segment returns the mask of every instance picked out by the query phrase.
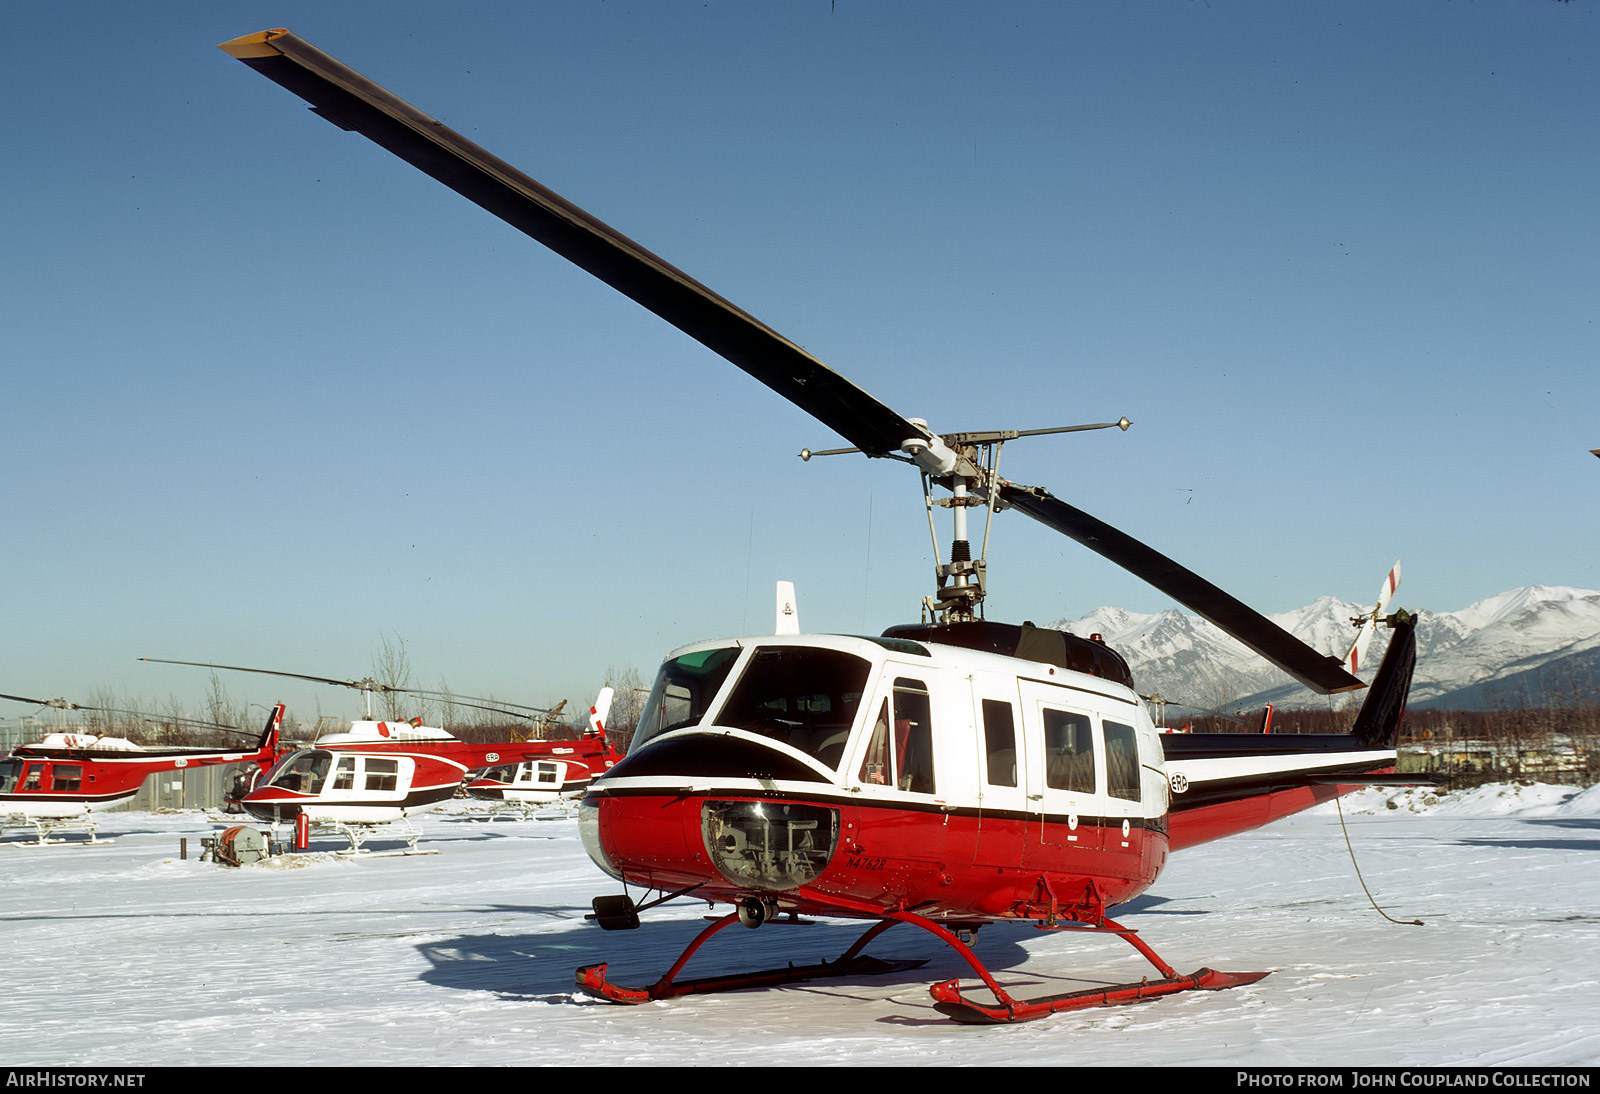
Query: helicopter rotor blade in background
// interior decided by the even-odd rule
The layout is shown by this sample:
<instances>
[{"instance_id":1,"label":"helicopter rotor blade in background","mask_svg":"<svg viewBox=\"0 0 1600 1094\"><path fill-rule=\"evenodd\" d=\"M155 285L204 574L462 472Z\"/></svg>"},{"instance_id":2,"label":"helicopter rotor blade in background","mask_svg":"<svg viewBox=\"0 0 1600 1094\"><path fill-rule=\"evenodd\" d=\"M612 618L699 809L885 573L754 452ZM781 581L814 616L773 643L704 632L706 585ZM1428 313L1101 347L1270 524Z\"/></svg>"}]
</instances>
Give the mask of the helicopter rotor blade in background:
<instances>
[{"instance_id":1,"label":"helicopter rotor blade in background","mask_svg":"<svg viewBox=\"0 0 1600 1094\"><path fill-rule=\"evenodd\" d=\"M140 661L152 663L161 663L272 675L349 688L362 691L375 691L381 693L401 692L407 690L379 683L369 679L364 681L344 680L282 671L207 663L141 657Z\"/></svg>"},{"instance_id":2,"label":"helicopter rotor blade in background","mask_svg":"<svg viewBox=\"0 0 1600 1094\"><path fill-rule=\"evenodd\" d=\"M271 675L385 694L404 694L437 697L447 704L483 710L535 722L554 711L525 704L506 703L490 698L459 695L450 692L409 688L383 684L369 678L361 681L345 680L274 670L167 659L139 658L143 662L172 664Z\"/></svg>"},{"instance_id":3,"label":"helicopter rotor blade in background","mask_svg":"<svg viewBox=\"0 0 1600 1094\"><path fill-rule=\"evenodd\" d=\"M270 30L221 44L221 49L312 104L315 112L337 125L363 135L628 296L822 421L874 457L897 451L905 440L925 433L787 339L665 261L493 155L286 30Z\"/></svg>"},{"instance_id":4,"label":"helicopter rotor blade in background","mask_svg":"<svg viewBox=\"0 0 1600 1094\"><path fill-rule=\"evenodd\" d=\"M1346 671L1337 657L1323 654L1208 581L1141 542L1043 490L1006 483L998 491L1004 503L1080 543L1137 576L1229 634L1304 685L1322 694L1356 690L1366 685Z\"/></svg>"},{"instance_id":5,"label":"helicopter rotor blade in background","mask_svg":"<svg viewBox=\"0 0 1600 1094\"><path fill-rule=\"evenodd\" d=\"M158 724L220 730L226 732L251 734L255 733L236 726L177 716L167 716L141 711L118 708L108 708L78 704L61 698L46 700L0 693L0 698L57 710L77 710L101 713L127 715Z\"/></svg>"},{"instance_id":6,"label":"helicopter rotor blade in background","mask_svg":"<svg viewBox=\"0 0 1600 1094\"><path fill-rule=\"evenodd\" d=\"M0 699L10 700L32 705L57 709L72 710L82 709L99 711L103 708L81 706L61 698L47 700L6 694L0 694Z\"/></svg>"}]
</instances>

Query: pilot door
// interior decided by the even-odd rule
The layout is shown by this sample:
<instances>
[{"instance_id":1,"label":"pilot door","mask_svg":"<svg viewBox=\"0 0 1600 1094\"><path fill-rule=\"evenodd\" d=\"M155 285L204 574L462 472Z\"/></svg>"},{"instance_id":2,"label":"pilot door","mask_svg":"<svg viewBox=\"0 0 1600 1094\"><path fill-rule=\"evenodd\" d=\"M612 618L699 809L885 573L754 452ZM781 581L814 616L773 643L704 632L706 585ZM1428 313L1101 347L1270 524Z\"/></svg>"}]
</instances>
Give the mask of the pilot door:
<instances>
[{"instance_id":1,"label":"pilot door","mask_svg":"<svg viewBox=\"0 0 1600 1094\"><path fill-rule=\"evenodd\" d=\"M974 838L973 863L984 866L1021 867L1023 858L1023 833L1038 824L1038 808L1031 808L1026 794L1024 770L1026 765L1016 678L1006 675L975 673L972 678L978 783L977 788L978 813Z\"/></svg>"}]
</instances>

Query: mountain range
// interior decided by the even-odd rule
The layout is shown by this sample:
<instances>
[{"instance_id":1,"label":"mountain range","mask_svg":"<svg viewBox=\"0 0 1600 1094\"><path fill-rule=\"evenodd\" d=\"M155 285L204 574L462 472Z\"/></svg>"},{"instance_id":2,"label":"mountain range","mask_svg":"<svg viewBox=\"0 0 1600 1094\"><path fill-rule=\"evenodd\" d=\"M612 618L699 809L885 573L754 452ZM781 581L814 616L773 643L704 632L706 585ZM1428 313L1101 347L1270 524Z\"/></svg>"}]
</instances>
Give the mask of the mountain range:
<instances>
[{"instance_id":1,"label":"mountain range","mask_svg":"<svg viewBox=\"0 0 1600 1094\"><path fill-rule=\"evenodd\" d=\"M1559 704L1600 698L1600 591L1554 586L1531 586L1499 594L1453 612L1420 612L1417 630L1419 656L1410 705L1451 709L1498 709ZM1105 606L1081 618L1057 620L1049 626L1083 635L1098 634L1128 660L1140 692L1178 704L1220 711L1248 710L1269 703L1285 708L1357 705L1364 692L1328 698L1311 692L1206 621L1173 609L1145 615ZM1372 609L1326 596L1305 607L1268 617L1315 648L1343 658L1356 632L1350 620ZM1380 627L1358 675L1369 682L1387 645L1387 630Z\"/></svg>"}]
</instances>

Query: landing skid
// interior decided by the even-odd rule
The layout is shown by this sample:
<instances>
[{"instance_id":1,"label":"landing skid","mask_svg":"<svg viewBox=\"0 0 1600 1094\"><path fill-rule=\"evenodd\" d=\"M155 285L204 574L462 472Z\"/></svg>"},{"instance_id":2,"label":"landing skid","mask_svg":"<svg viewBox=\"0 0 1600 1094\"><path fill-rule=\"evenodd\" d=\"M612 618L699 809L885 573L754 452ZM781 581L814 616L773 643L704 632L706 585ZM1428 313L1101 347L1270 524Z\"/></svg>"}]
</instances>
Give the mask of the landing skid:
<instances>
[{"instance_id":1,"label":"landing skid","mask_svg":"<svg viewBox=\"0 0 1600 1094\"><path fill-rule=\"evenodd\" d=\"M566 801L546 801L542 802L509 802L497 804L480 814L468 816L470 820L488 824L499 818L504 818L514 821L550 821L570 819L574 812L574 804Z\"/></svg>"},{"instance_id":2,"label":"landing skid","mask_svg":"<svg viewBox=\"0 0 1600 1094\"><path fill-rule=\"evenodd\" d=\"M115 841L97 839L97 824L91 813L82 817L63 819L27 817L0 820L0 833L15 829L32 829L35 834L35 841L7 841L14 846L43 846L69 843L81 846L102 846ZM69 840L55 837L55 833L65 831L83 831L89 836L87 840Z\"/></svg>"},{"instance_id":3,"label":"landing skid","mask_svg":"<svg viewBox=\"0 0 1600 1094\"><path fill-rule=\"evenodd\" d=\"M419 851L417 847L419 836L409 817L402 816L400 820L376 827L389 828L396 824L403 825L405 829L406 850L402 851L371 851L361 846L367 837L374 835L374 825L354 825L338 821L326 822L316 827L341 835L350 841L350 847L334 853L342 856L383 857L399 855L432 854L437 851Z\"/></svg>"},{"instance_id":4,"label":"landing skid","mask_svg":"<svg viewBox=\"0 0 1600 1094\"><path fill-rule=\"evenodd\" d=\"M577 984L583 989L613 1002L635 1004L693 994L701 994L752 987L764 987L828 977L855 975L875 975L921 967L926 960L886 961L861 955L860 951L875 937L893 925L892 921L879 922L870 929L838 959L806 966L790 966L750 973L683 981L675 979L697 950L715 934L740 921L736 912L715 920L701 931L662 978L646 988L629 988L610 983L606 978L608 964L603 963L579 968L576 973Z\"/></svg>"},{"instance_id":5,"label":"landing skid","mask_svg":"<svg viewBox=\"0 0 1600 1094\"><path fill-rule=\"evenodd\" d=\"M695 952L713 935L740 920L737 913L720 918L701 931L660 981L640 989L611 984L606 978L607 964L588 965L576 971L577 984L586 991L616 1003L636 1004L686 995L776 985L829 977L884 974L920 967L925 961L883 961L861 953L871 941L897 923L907 923L929 931L956 951L981 979L996 1001L991 1004L962 996L958 980L946 980L929 987L937 1011L959 1022L973 1024L1014 1023L1034 1020L1064 1011L1137 1002L1189 990L1219 990L1253 983L1269 975L1265 972L1226 973L1205 968L1188 975L1179 975L1130 929L1107 919L1099 925L1070 928L1119 935L1136 948L1159 970L1162 978L1019 1001L1004 990L964 941L942 926L913 912L887 912L837 960L749 973L682 981L676 979Z\"/></svg>"},{"instance_id":6,"label":"landing skid","mask_svg":"<svg viewBox=\"0 0 1600 1094\"><path fill-rule=\"evenodd\" d=\"M420 836L409 817L403 816L396 821L386 822L379 825L355 824L334 820L319 820L311 824L312 834L341 836L349 841L349 846L332 852L339 857L387 857L438 854L437 850L420 850L417 846ZM397 824L404 826L406 846L404 850L372 851L363 846L365 841L377 834L377 830L387 829ZM275 821L272 826L274 842L279 842L278 825Z\"/></svg>"}]
</instances>

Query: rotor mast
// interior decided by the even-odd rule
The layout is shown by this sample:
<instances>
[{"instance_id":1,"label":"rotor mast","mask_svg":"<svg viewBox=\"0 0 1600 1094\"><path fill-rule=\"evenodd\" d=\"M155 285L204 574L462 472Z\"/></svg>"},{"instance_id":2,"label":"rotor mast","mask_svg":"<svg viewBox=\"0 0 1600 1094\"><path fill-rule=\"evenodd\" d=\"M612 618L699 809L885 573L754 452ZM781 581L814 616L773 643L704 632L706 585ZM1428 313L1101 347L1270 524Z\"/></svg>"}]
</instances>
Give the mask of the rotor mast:
<instances>
[{"instance_id":1,"label":"rotor mast","mask_svg":"<svg viewBox=\"0 0 1600 1094\"><path fill-rule=\"evenodd\" d=\"M986 593L986 555L993 514L1007 505L1000 497L999 458L1005 441L1021 437L1114 428L1126 431L1132 423L1124 416L1117 421L1026 430L1002 430L935 434L921 418L906 419L921 435L908 438L899 447L904 456L890 456L916 465L922 474L923 489L935 559L941 554L933 511L935 507L951 509L952 531L949 562L935 564L936 591L922 601L924 618L942 624L975 621L982 618L982 603ZM983 541L976 559L972 553L968 509L979 506L986 508ZM815 451L803 449L800 458L807 461L814 456L862 453L858 447ZM934 498L935 485L949 492L949 497Z\"/></svg>"}]
</instances>

